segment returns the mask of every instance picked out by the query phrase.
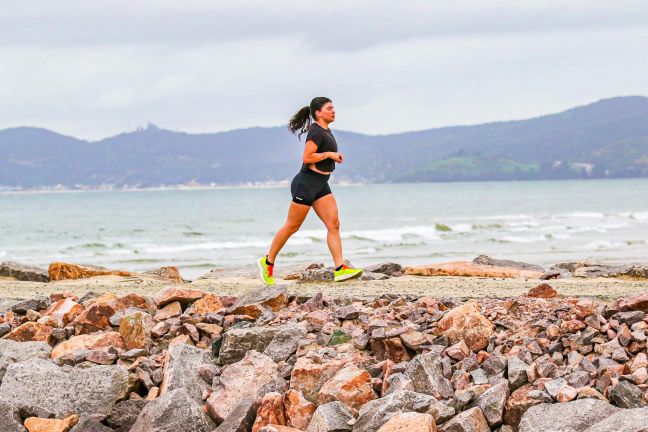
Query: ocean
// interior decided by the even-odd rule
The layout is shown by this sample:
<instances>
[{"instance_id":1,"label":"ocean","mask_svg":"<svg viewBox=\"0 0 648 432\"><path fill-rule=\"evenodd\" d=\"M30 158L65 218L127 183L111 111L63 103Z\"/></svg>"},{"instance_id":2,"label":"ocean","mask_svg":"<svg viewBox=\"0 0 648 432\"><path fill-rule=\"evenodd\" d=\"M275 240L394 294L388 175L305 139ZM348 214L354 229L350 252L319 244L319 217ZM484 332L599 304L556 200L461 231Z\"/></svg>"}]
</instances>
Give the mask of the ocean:
<instances>
[{"instance_id":1,"label":"ocean","mask_svg":"<svg viewBox=\"0 0 648 432\"><path fill-rule=\"evenodd\" d=\"M385 184L337 185L332 175L331 187L338 203L344 254L356 267L389 261L412 265L457 260L470 260L481 254L549 266L558 262L588 259L613 263L648 262L648 179ZM193 279L216 267L254 265L254 260L266 253L275 232L284 223L291 197L288 186L115 191L0 192L0 261L13 261L45 267L52 261L84 263L135 271L170 265L179 266L182 276ZM326 243L326 229L312 210L298 233L289 239L276 261L276 265L317 262L333 265Z\"/></svg>"}]
</instances>

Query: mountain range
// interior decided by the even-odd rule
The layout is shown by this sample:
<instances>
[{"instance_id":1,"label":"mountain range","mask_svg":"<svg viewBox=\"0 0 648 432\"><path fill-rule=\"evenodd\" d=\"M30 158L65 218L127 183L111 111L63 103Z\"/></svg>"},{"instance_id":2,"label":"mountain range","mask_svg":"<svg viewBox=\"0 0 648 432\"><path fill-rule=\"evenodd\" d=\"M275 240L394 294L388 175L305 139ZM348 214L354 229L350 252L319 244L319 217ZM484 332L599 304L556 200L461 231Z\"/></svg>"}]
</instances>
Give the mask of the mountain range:
<instances>
[{"instance_id":1,"label":"mountain range","mask_svg":"<svg viewBox=\"0 0 648 432\"><path fill-rule=\"evenodd\" d=\"M369 135L332 129L344 158L344 164L338 164L332 180L357 182L387 182L463 181L648 177L648 96L627 96L607 99L561 112L524 120L504 121L477 125L444 127L396 134ZM151 187L191 183L208 184L236 184L290 180L300 168L305 135L300 140L283 126L246 128L224 132L196 134L165 130L150 124L145 128L96 141L86 141L37 127L19 127L0 130L0 186L6 188L65 187Z\"/></svg>"}]
</instances>

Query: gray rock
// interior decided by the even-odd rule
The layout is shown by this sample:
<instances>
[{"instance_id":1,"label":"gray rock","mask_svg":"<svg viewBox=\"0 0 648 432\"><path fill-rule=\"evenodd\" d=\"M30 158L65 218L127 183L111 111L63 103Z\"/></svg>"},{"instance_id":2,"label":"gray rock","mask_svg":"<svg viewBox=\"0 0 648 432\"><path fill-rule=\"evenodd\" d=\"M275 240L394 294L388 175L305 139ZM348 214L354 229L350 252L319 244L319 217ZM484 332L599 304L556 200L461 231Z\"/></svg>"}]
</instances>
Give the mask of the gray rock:
<instances>
[{"instance_id":1,"label":"gray rock","mask_svg":"<svg viewBox=\"0 0 648 432\"><path fill-rule=\"evenodd\" d=\"M310 422L305 432L336 432L351 431L352 427L348 424L353 418L352 414L340 401L336 401L318 406L312 417Z\"/></svg>"},{"instance_id":2,"label":"gray rock","mask_svg":"<svg viewBox=\"0 0 648 432\"><path fill-rule=\"evenodd\" d=\"M434 417L436 424L440 424L452 418L456 414L456 410L454 408L434 399L433 398L429 407L426 412L430 414Z\"/></svg>"},{"instance_id":3,"label":"gray rock","mask_svg":"<svg viewBox=\"0 0 648 432\"><path fill-rule=\"evenodd\" d=\"M29 310L37 311L47 309L51 304L49 297L39 296L34 298L25 300L15 304L11 308L12 311L19 314L25 314Z\"/></svg>"},{"instance_id":4,"label":"gray rock","mask_svg":"<svg viewBox=\"0 0 648 432\"><path fill-rule=\"evenodd\" d=\"M611 389L609 397L610 401L622 408L639 408L646 405L643 399L643 395L641 389L628 381L622 381Z\"/></svg>"},{"instance_id":5,"label":"gray rock","mask_svg":"<svg viewBox=\"0 0 648 432\"><path fill-rule=\"evenodd\" d=\"M9 400L23 412L42 417L54 416L61 418L74 414L97 414L108 416L117 401L124 399L128 393L128 372L122 366L108 366L98 365L88 369L72 368L62 368L49 361L37 358L33 358L22 362L9 365L0 388L0 397Z\"/></svg>"},{"instance_id":6,"label":"gray rock","mask_svg":"<svg viewBox=\"0 0 648 432\"><path fill-rule=\"evenodd\" d=\"M23 361L32 358L49 359L52 349L47 343L41 342L32 342L34 341L21 342L5 339L0 339L0 382L1 382L5 373L6 369L9 364Z\"/></svg>"},{"instance_id":7,"label":"gray rock","mask_svg":"<svg viewBox=\"0 0 648 432\"><path fill-rule=\"evenodd\" d=\"M221 347L219 353L220 362L224 365L231 364L241 360L248 351L252 350L263 353L270 344L279 331L279 327L268 327L259 326L239 329L231 329L224 334Z\"/></svg>"},{"instance_id":8,"label":"gray rock","mask_svg":"<svg viewBox=\"0 0 648 432\"><path fill-rule=\"evenodd\" d=\"M505 381L495 385L482 394L476 401L476 405L480 408L490 427L494 428L501 425L503 420L504 408L506 401L509 396L509 390L508 383Z\"/></svg>"},{"instance_id":9,"label":"gray rock","mask_svg":"<svg viewBox=\"0 0 648 432\"><path fill-rule=\"evenodd\" d=\"M439 429L440 432L491 432L486 419L480 408L474 407L462 412L444 424Z\"/></svg>"},{"instance_id":10,"label":"gray rock","mask_svg":"<svg viewBox=\"0 0 648 432\"><path fill-rule=\"evenodd\" d=\"M168 358L164 372L163 382L159 390L162 394L179 388L183 388L197 401L202 401L202 392L210 386L201 378L199 371L202 365L207 364L215 364L215 360L210 351L197 348L186 344L181 343L172 346L168 351Z\"/></svg>"},{"instance_id":11,"label":"gray rock","mask_svg":"<svg viewBox=\"0 0 648 432\"><path fill-rule=\"evenodd\" d=\"M249 310L253 309L259 311L265 309L268 304L273 304L277 306L287 300L287 290L286 286L279 285L275 285L271 287L265 286L261 288L253 290L239 297L236 301L227 311L228 314L236 314L238 309Z\"/></svg>"},{"instance_id":12,"label":"gray rock","mask_svg":"<svg viewBox=\"0 0 648 432\"><path fill-rule=\"evenodd\" d=\"M40 267L30 266L14 262L3 262L0 266L0 277L12 277L18 280L24 281L43 282L49 282L48 270Z\"/></svg>"},{"instance_id":13,"label":"gray rock","mask_svg":"<svg viewBox=\"0 0 648 432\"><path fill-rule=\"evenodd\" d=\"M334 281L334 275L333 270L330 266L326 268L321 268L309 269L305 270L299 274L299 282L321 282Z\"/></svg>"},{"instance_id":14,"label":"gray rock","mask_svg":"<svg viewBox=\"0 0 648 432\"><path fill-rule=\"evenodd\" d=\"M143 408L144 408L148 401L144 399L129 399L119 402L114 406L109 416L105 419L105 423L117 432L128 432L134 424Z\"/></svg>"},{"instance_id":15,"label":"gray rock","mask_svg":"<svg viewBox=\"0 0 648 432\"><path fill-rule=\"evenodd\" d=\"M396 276L402 272L403 268L400 264L392 262L386 262L378 264L372 265L364 268L365 273L377 273L384 274L390 276Z\"/></svg>"},{"instance_id":16,"label":"gray rock","mask_svg":"<svg viewBox=\"0 0 648 432\"><path fill-rule=\"evenodd\" d=\"M362 275L359 278L359 280L383 280L388 279L391 277L389 275L381 273L363 271Z\"/></svg>"},{"instance_id":17,"label":"gray rock","mask_svg":"<svg viewBox=\"0 0 648 432\"><path fill-rule=\"evenodd\" d=\"M75 426L71 428L69 432L115 432L113 429L101 423L103 416L99 415L91 415L89 416L81 416L79 422Z\"/></svg>"},{"instance_id":18,"label":"gray rock","mask_svg":"<svg viewBox=\"0 0 648 432\"><path fill-rule=\"evenodd\" d=\"M512 389L516 389L523 385L523 384L527 382L527 375L526 370L528 369L529 365L524 362L517 357L513 356L508 359L507 366L507 375L510 385Z\"/></svg>"},{"instance_id":19,"label":"gray rock","mask_svg":"<svg viewBox=\"0 0 648 432\"><path fill-rule=\"evenodd\" d=\"M307 333L307 327L303 324L289 324L281 327L272 339L269 345L262 352L278 363L286 360L297 351L301 339L305 337Z\"/></svg>"},{"instance_id":20,"label":"gray rock","mask_svg":"<svg viewBox=\"0 0 648 432\"><path fill-rule=\"evenodd\" d=\"M210 432L216 427L213 422L202 409L202 405L196 401L191 395L181 388L176 389L168 392L150 402L143 408L138 417L130 432L176 432L181 431L204 432Z\"/></svg>"},{"instance_id":21,"label":"gray rock","mask_svg":"<svg viewBox=\"0 0 648 432\"><path fill-rule=\"evenodd\" d=\"M405 371L405 375L411 379L416 392L433 396L437 399L442 399L451 398L454 394L454 390L451 383L443 374L443 367L440 356L437 353L431 352L416 356L413 360L410 361Z\"/></svg>"},{"instance_id":22,"label":"gray rock","mask_svg":"<svg viewBox=\"0 0 648 432\"><path fill-rule=\"evenodd\" d=\"M521 262L510 260L501 259L497 259L484 255L480 255L474 259L472 263L484 265L498 266L523 270L532 270L542 272L546 271L542 266Z\"/></svg>"},{"instance_id":23,"label":"gray rock","mask_svg":"<svg viewBox=\"0 0 648 432\"><path fill-rule=\"evenodd\" d=\"M401 373L396 373L391 375L387 378L387 382L388 386L387 391L381 396L385 396L392 393L405 390L414 391L413 381L408 377Z\"/></svg>"},{"instance_id":24,"label":"gray rock","mask_svg":"<svg viewBox=\"0 0 648 432\"><path fill-rule=\"evenodd\" d=\"M260 398L251 397L247 397L242 399L228 416L213 432L244 432L250 430L255 420L257 411L260 404Z\"/></svg>"},{"instance_id":25,"label":"gray rock","mask_svg":"<svg viewBox=\"0 0 648 432\"><path fill-rule=\"evenodd\" d=\"M353 427L353 432L373 432L377 430L393 416L398 413L415 411L418 412L426 412L433 402L434 398L428 395L406 390L390 394L384 397L370 401L361 407L356 421Z\"/></svg>"},{"instance_id":26,"label":"gray rock","mask_svg":"<svg viewBox=\"0 0 648 432\"><path fill-rule=\"evenodd\" d=\"M551 431L580 432L608 417L618 411L619 409L604 401L593 399L581 399L565 403L553 404L542 404L531 407L524 413L519 425L519 432L546 432Z\"/></svg>"},{"instance_id":27,"label":"gray rock","mask_svg":"<svg viewBox=\"0 0 648 432\"><path fill-rule=\"evenodd\" d=\"M348 306L343 306L337 309L334 314L334 317L341 320L352 320L358 318L359 314L359 311L357 307L353 305L346 305Z\"/></svg>"},{"instance_id":28,"label":"gray rock","mask_svg":"<svg viewBox=\"0 0 648 432\"><path fill-rule=\"evenodd\" d=\"M629 326L644 319L646 315L646 313L642 311L630 311L628 312L619 312L613 315L611 318L622 323L626 323Z\"/></svg>"},{"instance_id":29,"label":"gray rock","mask_svg":"<svg viewBox=\"0 0 648 432\"><path fill-rule=\"evenodd\" d=\"M0 400L0 431L5 432L26 432L26 430L23 426L21 417L20 417L18 408L7 401Z\"/></svg>"},{"instance_id":30,"label":"gray rock","mask_svg":"<svg viewBox=\"0 0 648 432\"><path fill-rule=\"evenodd\" d=\"M9 324L3 323L4 324L0 324L0 338L2 337L11 331L11 327Z\"/></svg>"},{"instance_id":31,"label":"gray rock","mask_svg":"<svg viewBox=\"0 0 648 432\"><path fill-rule=\"evenodd\" d=\"M585 432L644 432L648 431L648 408L644 407L645 408L628 409L620 410L601 421L586 429Z\"/></svg>"}]
</instances>

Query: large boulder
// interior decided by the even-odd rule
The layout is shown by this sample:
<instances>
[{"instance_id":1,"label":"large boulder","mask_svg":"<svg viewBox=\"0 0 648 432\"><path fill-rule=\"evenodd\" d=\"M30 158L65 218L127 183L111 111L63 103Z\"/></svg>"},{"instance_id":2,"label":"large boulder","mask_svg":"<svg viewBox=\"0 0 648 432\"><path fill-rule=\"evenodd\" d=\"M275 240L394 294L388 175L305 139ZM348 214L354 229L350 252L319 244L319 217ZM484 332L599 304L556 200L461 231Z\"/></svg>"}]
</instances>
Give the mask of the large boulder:
<instances>
[{"instance_id":1,"label":"large boulder","mask_svg":"<svg viewBox=\"0 0 648 432\"><path fill-rule=\"evenodd\" d=\"M373 432L377 430L391 418L395 415L404 412L425 412L432 403L434 398L431 396L406 390L390 394L382 398L371 401L367 403L360 409L358 417L353 427L353 432Z\"/></svg>"},{"instance_id":2,"label":"large boulder","mask_svg":"<svg viewBox=\"0 0 648 432\"><path fill-rule=\"evenodd\" d=\"M53 343L53 339L52 334L53 328L47 325L36 322L29 321L22 324L5 335L3 339L13 340L19 342L33 341L38 342L44 342L49 344Z\"/></svg>"},{"instance_id":3,"label":"large boulder","mask_svg":"<svg viewBox=\"0 0 648 432\"><path fill-rule=\"evenodd\" d=\"M405 267L403 271L404 275L435 276L452 276L485 277L512 278L523 277L537 279L542 276L543 271L531 270L527 270L505 267L477 264L466 261L453 261L455 262L438 263L421 266Z\"/></svg>"},{"instance_id":4,"label":"large boulder","mask_svg":"<svg viewBox=\"0 0 648 432\"><path fill-rule=\"evenodd\" d=\"M76 264L60 262L53 262L49 265L48 272L50 281L56 281L70 279L78 279L104 275L113 275L129 277L138 275L136 273L120 270L111 270L98 266Z\"/></svg>"},{"instance_id":5,"label":"large boulder","mask_svg":"<svg viewBox=\"0 0 648 432\"><path fill-rule=\"evenodd\" d=\"M0 266L0 277L10 277L22 281L45 282L49 282L48 270L38 267L26 265L14 262L3 262Z\"/></svg>"},{"instance_id":6,"label":"large boulder","mask_svg":"<svg viewBox=\"0 0 648 432\"><path fill-rule=\"evenodd\" d=\"M479 307L475 301L470 301L449 311L438 323L437 332L445 336L453 343L463 340L470 349L474 351L482 350L487 347L490 337L494 331L494 325L485 317L479 312Z\"/></svg>"},{"instance_id":7,"label":"large boulder","mask_svg":"<svg viewBox=\"0 0 648 432\"><path fill-rule=\"evenodd\" d=\"M71 368L62 368L47 360L33 358L19 363L15 363L8 366L0 387L0 398L10 401L22 411L40 417L54 417L63 418L73 414L95 414L108 415L116 402L125 398L128 393L128 373L122 366L95 366L89 369Z\"/></svg>"},{"instance_id":8,"label":"large boulder","mask_svg":"<svg viewBox=\"0 0 648 432\"><path fill-rule=\"evenodd\" d=\"M278 311L287 303L287 290L285 286L280 286L276 285L271 287L265 287L253 290L239 297L235 303L227 310L228 314L241 315L249 315L255 318L260 317L262 313L266 310Z\"/></svg>"},{"instance_id":9,"label":"large boulder","mask_svg":"<svg viewBox=\"0 0 648 432\"><path fill-rule=\"evenodd\" d=\"M558 430L568 432L579 432L584 431L593 425L605 419L620 409L604 401L593 399L581 399L575 401L556 404L547 403L534 406L528 409L522 418L519 424L519 432L540 432L552 430Z\"/></svg>"},{"instance_id":10,"label":"large boulder","mask_svg":"<svg viewBox=\"0 0 648 432\"><path fill-rule=\"evenodd\" d=\"M50 345L43 342L21 342L5 339L0 339L0 358L3 357L11 358L16 362L20 362L32 358L38 358L45 359L49 358L52 349Z\"/></svg>"},{"instance_id":11,"label":"large boulder","mask_svg":"<svg viewBox=\"0 0 648 432\"><path fill-rule=\"evenodd\" d=\"M424 413L408 412L402 413L396 415L386 422L377 432L406 432L410 431L425 432L436 432L436 425L432 415Z\"/></svg>"},{"instance_id":12,"label":"large boulder","mask_svg":"<svg viewBox=\"0 0 648 432\"><path fill-rule=\"evenodd\" d=\"M647 421L648 417L648 407L643 407L645 408L623 409L618 411L606 418L586 429L584 432L644 432L648 429L648 425Z\"/></svg>"},{"instance_id":13,"label":"large boulder","mask_svg":"<svg viewBox=\"0 0 648 432\"><path fill-rule=\"evenodd\" d=\"M177 388L168 392L147 404L140 413L130 432L174 432L181 431L204 432L210 432L216 427L212 421L205 413L201 406L185 389Z\"/></svg>"},{"instance_id":14,"label":"large boulder","mask_svg":"<svg viewBox=\"0 0 648 432\"><path fill-rule=\"evenodd\" d=\"M209 386L201 377L199 373L200 368L205 364L215 364L215 360L210 351L197 348L188 344L179 343L169 347L164 363L163 376L162 382L160 386L160 394L162 395L168 391L182 388L197 401L202 401L202 392Z\"/></svg>"}]
</instances>

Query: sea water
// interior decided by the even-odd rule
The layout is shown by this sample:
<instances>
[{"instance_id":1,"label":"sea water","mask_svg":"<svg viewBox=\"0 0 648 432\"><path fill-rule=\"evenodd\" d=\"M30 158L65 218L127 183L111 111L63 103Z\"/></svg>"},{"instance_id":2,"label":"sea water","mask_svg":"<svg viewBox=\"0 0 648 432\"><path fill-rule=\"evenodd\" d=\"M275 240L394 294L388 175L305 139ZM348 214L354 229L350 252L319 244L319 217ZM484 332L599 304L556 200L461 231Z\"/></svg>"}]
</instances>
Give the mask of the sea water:
<instances>
[{"instance_id":1,"label":"sea water","mask_svg":"<svg viewBox=\"0 0 648 432\"><path fill-rule=\"evenodd\" d=\"M470 260L481 254L550 266L560 261L590 259L613 263L648 262L648 179L383 184L337 185L332 175L331 186L338 206L344 256L358 267L389 260L410 265L456 260ZM288 185L279 187L112 191L31 192L0 192L0 261L13 261L45 267L52 261L84 263L136 271L168 265L178 266L185 277L194 278L216 267L249 266L266 253L274 234L285 221L291 198ZM277 259L277 265L317 262L333 265L326 241L327 231L315 212L311 210L300 230L289 239Z\"/></svg>"}]
</instances>

